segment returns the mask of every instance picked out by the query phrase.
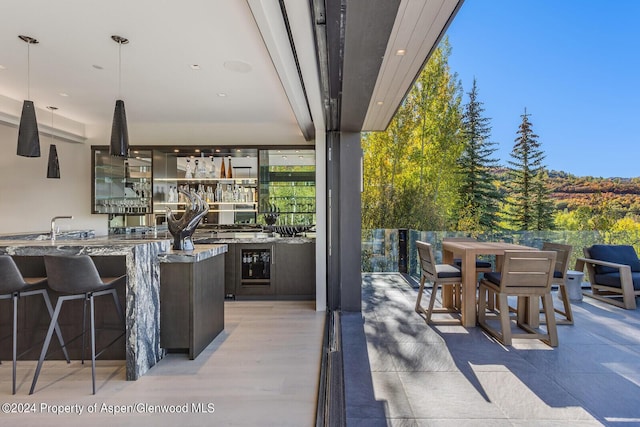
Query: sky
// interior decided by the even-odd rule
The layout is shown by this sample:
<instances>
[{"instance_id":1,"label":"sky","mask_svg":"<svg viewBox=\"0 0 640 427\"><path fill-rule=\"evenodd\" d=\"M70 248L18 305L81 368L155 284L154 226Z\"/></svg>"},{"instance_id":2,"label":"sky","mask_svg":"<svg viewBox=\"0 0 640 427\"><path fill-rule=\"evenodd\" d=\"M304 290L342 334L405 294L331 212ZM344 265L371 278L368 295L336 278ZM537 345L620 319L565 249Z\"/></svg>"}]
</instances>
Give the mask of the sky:
<instances>
[{"instance_id":1,"label":"sky","mask_svg":"<svg viewBox=\"0 0 640 427\"><path fill-rule=\"evenodd\" d=\"M467 103L474 76L477 81L478 96L492 127L492 141L497 143L495 155L502 166L507 164L525 108L545 155L545 166L551 170L562 171L579 176L612 177L640 177L640 23L640 0L466 0L446 32L452 49L449 61L451 71L457 73L464 92L463 103Z\"/></svg>"}]
</instances>

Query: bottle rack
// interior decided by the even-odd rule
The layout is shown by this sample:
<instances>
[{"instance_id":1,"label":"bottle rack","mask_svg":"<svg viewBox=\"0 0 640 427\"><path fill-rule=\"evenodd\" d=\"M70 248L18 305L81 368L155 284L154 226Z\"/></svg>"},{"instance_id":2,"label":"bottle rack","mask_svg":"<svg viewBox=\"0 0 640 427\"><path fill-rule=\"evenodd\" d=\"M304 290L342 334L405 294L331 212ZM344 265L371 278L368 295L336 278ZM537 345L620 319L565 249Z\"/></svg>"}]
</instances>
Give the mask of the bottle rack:
<instances>
[{"instance_id":1,"label":"bottle rack","mask_svg":"<svg viewBox=\"0 0 640 427\"><path fill-rule=\"evenodd\" d=\"M210 212L257 212L257 180L250 178L239 178L235 179L221 178L163 178L155 181L169 184L169 193L156 193L156 200L153 206L159 208L169 207L174 208L178 212L183 211L187 199L178 190L179 188L188 189L197 193L210 205Z\"/></svg>"}]
</instances>

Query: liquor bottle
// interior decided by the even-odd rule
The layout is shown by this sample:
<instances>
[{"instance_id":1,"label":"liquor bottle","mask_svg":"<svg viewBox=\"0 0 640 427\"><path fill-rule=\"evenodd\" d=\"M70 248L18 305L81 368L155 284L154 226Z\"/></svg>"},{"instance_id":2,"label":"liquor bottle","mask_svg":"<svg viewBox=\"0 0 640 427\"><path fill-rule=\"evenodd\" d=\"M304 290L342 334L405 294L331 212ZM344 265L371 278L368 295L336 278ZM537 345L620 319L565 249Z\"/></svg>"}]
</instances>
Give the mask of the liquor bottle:
<instances>
[{"instance_id":1,"label":"liquor bottle","mask_svg":"<svg viewBox=\"0 0 640 427\"><path fill-rule=\"evenodd\" d=\"M185 179L192 179L193 175L192 167L189 158L186 159L185 174Z\"/></svg>"},{"instance_id":2,"label":"liquor bottle","mask_svg":"<svg viewBox=\"0 0 640 427\"><path fill-rule=\"evenodd\" d=\"M220 202L222 202L222 188L220 184L220 182L218 182L216 187L215 194L215 201Z\"/></svg>"},{"instance_id":3,"label":"liquor bottle","mask_svg":"<svg viewBox=\"0 0 640 427\"><path fill-rule=\"evenodd\" d=\"M221 163L220 174L220 178L226 178L226 174L224 158L223 158Z\"/></svg>"},{"instance_id":4,"label":"liquor bottle","mask_svg":"<svg viewBox=\"0 0 640 427\"><path fill-rule=\"evenodd\" d=\"M209 177L211 178L215 178L216 176L216 167L214 161L214 157L212 156L210 156L210 162Z\"/></svg>"},{"instance_id":5,"label":"liquor bottle","mask_svg":"<svg viewBox=\"0 0 640 427\"><path fill-rule=\"evenodd\" d=\"M205 162L204 155L205 154L201 153L201 158L198 160L200 161L196 160L196 169L195 173L197 178L206 178L207 176L207 168Z\"/></svg>"},{"instance_id":6,"label":"liquor bottle","mask_svg":"<svg viewBox=\"0 0 640 427\"><path fill-rule=\"evenodd\" d=\"M231 179L233 178L232 171L231 162L231 158L229 155L228 160L228 165L227 174L227 178Z\"/></svg>"}]
</instances>

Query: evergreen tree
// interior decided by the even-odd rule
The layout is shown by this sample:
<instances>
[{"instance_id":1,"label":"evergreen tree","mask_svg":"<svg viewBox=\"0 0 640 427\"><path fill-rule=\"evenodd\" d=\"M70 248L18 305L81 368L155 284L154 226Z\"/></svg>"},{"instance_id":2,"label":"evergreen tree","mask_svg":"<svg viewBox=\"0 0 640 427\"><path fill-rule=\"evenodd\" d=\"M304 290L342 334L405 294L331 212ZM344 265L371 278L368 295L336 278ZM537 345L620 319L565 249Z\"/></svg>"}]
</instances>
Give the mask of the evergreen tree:
<instances>
[{"instance_id":1,"label":"evergreen tree","mask_svg":"<svg viewBox=\"0 0 640 427\"><path fill-rule=\"evenodd\" d=\"M537 139L538 135L534 134L526 107L517 132L518 136L515 140L514 146L510 155L513 160L508 161L510 179L507 218L512 228L520 230L538 230L538 213L545 210L541 207L549 198L547 193L546 197L542 191L545 180L541 173L544 169L543 162L545 156Z\"/></svg>"},{"instance_id":2,"label":"evergreen tree","mask_svg":"<svg viewBox=\"0 0 640 427\"><path fill-rule=\"evenodd\" d=\"M483 116L484 110L482 102L478 100L477 82L474 77L472 88L468 95L470 100L464 107L462 119L462 129L463 151L458 161L461 180L459 190L460 198L457 222L458 229L468 231L491 231L497 228L499 205L501 196L496 187L491 169L497 165L497 159L491 157L496 150L495 143L489 140L491 133L490 119Z\"/></svg>"},{"instance_id":3,"label":"evergreen tree","mask_svg":"<svg viewBox=\"0 0 640 427\"><path fill-rule=\"evenodd\" d=\"M556 207L551 195L551 190L548 184L549 182L549 176L544 166L536 175L534 181L534 205L535 209L534 226L534 230L550 230L555 228L554 215L556 211Z\"/></svg>"}]
</instances>

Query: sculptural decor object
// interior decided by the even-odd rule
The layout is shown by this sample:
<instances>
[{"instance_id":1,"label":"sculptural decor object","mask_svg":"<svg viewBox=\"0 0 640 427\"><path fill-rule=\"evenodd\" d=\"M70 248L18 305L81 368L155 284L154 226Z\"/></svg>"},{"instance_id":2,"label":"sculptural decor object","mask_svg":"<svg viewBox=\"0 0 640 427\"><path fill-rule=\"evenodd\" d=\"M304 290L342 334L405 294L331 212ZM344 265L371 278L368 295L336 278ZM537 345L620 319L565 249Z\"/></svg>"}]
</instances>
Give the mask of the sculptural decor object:
<instances>
[{"instance_id":1,"label":"sculptural decor object","mask_svg":"<svg viewBox=\"0 0 640 427\"><path fill-rule=\"evenodd\" d=\"M174 214L168 206L167 209L167 221L169 231L174 239L173 250L194 250L194 245L191 238L202 218L209 212L209 205L194 191L187 191L181 188L178 191L184 195L187 199L185 206L185 211L179 219L175 218Z\"/></svg>"}]
</instances>

